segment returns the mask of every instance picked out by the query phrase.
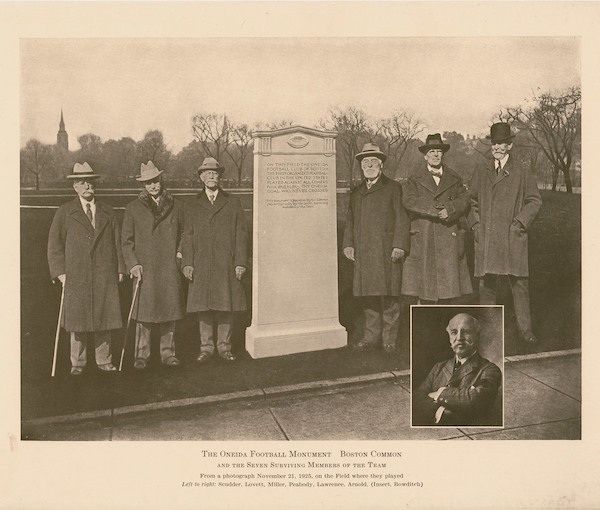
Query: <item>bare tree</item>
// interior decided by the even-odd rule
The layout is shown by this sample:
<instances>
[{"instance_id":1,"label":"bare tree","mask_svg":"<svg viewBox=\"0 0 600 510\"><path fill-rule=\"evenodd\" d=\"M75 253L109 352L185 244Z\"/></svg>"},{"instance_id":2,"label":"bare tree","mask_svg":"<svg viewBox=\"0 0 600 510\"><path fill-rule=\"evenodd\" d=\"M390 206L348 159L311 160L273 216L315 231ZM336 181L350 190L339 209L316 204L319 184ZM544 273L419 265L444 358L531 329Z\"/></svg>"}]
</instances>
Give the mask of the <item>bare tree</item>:
<instances>
[{"instance_id":1,"label":"bare tree","mask_svg":"<svg viewBox=\"0 0 600 510\"><path fill-rule=\"evenodd\" d=\"M230 124L226 114L196 114L192 120L192 132L195 138L201 143L204 153L218 161L232 142Z\"/></svg>"},{"instance_id":2,"label":"bare tree","mask_svg":"<svg viewBox=\"0 0 600 510\"><path fill-rule=\"evenodd\" d=\"M380 135L385 143L383 150L387 152L388 157L387 166L389 174L395 178L399 177L399 171L400 163L406 152L411 141L415 139L424 129L424 125L417 119L415 119L412 112L397 110L393 112L391 117L377 121L375 126L376 134Z\"/></svg>"},{"instance_id":3,"label":"bare tree","mask_svg":"<svg viewBox=\"0 0 600 510\"><path fill-rule=\"evenodd\" d=\"M171 154L167 149L162 132L158 130L151 130L146 133L142 141L139 142L138 147L139 156L141 163L146 163L150 160L159 168L164 170L169 165Z\"/></svg>"},{"instance_id":4,"label":"bare tree","mask_svg":"<svg viewBox=\"0 0 600 510\"><path fill-rule=\"evenodd\" d=\"M526 131L533 143L540 148L543 153L553 166L552 191L556 190L559 172L563 173L567 192L572 193L570 170L575 148L581 136L581 88L577 86L569 89L561 95L555 95L548 93L536 95L529 101L530 106L508 107L504 113L504 118L513 124L516 129Z\"/></svg>"},{"instance_id":5,"label":"bare tree","mask_svg":"<svg viewBox=\"0 0 600 510\"><path fill-rule=\"evenodd\" d=\"M233 162L236 168L238 180L238 187L241 187L243 167L248 157L252 154L253 142L252 130L245 124L237 125L230 124L230 132L232 143L224 149Z\"/></svg>"},{"instance_id":6,"label":"bare tree","mask_svg":"<svg viewBox=\"0 0 600 510\"><path fill-rule=\"evenodd\" d=\"M20 157L22 170L24 168L35 176L35 184L36 190L40 190L40 184L41 176L52 166L53 156L52 146L42 144L39 140L33 139L27 142L25 146L21 151Z\"/></svg>"},{"instance_id":7,"label":"bare tree","mask_svg":"<svg viewBox=\"0 0 600 510\"><path fill-rule=\"evenodd\" d=\"M80 146L82 154L86 156L95 156L99 155L102 150L102 142L100 137L92 133L88 133L78 137L77 140Z\"/></svg>"},{"instance_id":8,"label":"bare tree","mask_svg":"<svg viewBox=\"0 0 600 510\"><path fill-rule=\"evenodd\" d=\"M359 108L349 107L342 109L338 107L334 107L329 110L328 117L320 121L320 125L323 129L334 130L338 132L337 145L338 160L347 168L349 181L351 185L353 181L353 169L355 161L355 156L359 153L363 143L373 139L375 135L371 127L368 116Z\"/></svg>"}]
</instances>

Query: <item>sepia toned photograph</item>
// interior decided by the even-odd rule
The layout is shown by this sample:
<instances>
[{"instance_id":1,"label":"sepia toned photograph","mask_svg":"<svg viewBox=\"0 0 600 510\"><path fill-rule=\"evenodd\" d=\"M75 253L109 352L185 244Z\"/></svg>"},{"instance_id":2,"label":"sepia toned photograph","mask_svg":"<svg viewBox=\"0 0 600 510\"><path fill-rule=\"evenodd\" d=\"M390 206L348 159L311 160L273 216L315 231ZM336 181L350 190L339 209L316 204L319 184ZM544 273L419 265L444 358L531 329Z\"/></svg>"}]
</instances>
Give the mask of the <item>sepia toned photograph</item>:
<instances>
[{"instance_id":1,"label":"sepia toned photograph","mask_svg":"<svg viewBox=\"0 0 600 510\"><path fill-rule=\"evenodd\" d=\"M9 508L237 508L440 508L444 506L500 508L593 508L598 501L593 380L594 259L593 206L582 190L594 187L593 156L599 75L594 56L600 42L594 23L600 13L594 3L318 2L107 2L13 3L3 5L2 63L7 179L4 307L7 330L3 398L6 454L0 464L0 489ZM452 458L454 469L470 473L470 491L459 491L441 458ZM484 458L495 459L486 469L471 469Z\"/></svg>"},{"instance_id":2,"label":"sepia toned photograph","mask_svg":"<svg viewBox=\"0 0 600 510\"><path fill-rule=\"evenodd\" d=\"M412 426L502 427L504 411L503 402L504 359L503 350L503 306L460 307L444 306L411 306L411 406Z\"/></svg>"},{"instance_id":3,"label":"sepia toned photograph","mask_svg":"<svg viewBox=\"0 0 600 510\"><path fill-rule=\"evenodd\" d=\"M572 37L498 38L486 39L402 38L128 39L22 39L21 44L21 190L22 438L36 440L409 439L409 308L416 304L505 304L505 355L524 356L541 371L545 364L567 364L570 388L558 387L546 398L568 398L565 409L550 417L532 414L523 424L566 421L560 431L533 434L538 439L578 438L581 325L580 237L581 149L580 40ZM244 391L260 427L199 426L218 419L217 397L228 405ZM473 89L446 79L448 90L427 89L430 80L472 72L487 77L486 65L511 73L510 78ZM374 400L383 430L374 430L349 415L370 416ZM399 53L406 55L402 68L381 65ZM326 398L315 393L324 382L340 391ZM480 56L446 64L448 54ZM549 55L562 72L549 72L543 60ZM300 414L324 427L301 428ZM292 397L285 391L296 384L308 390ZM185 423L185 427L162 428L165 419ZM256 392L283 396L283 400L257 398ZM355 55L369 55L355 70ZM552 361L538 361L539 354L550 352ZM358 408L342 405L350 395ZM407 81L407 69L421 78ZM391 408L407 410L391 418ZM520 58L507 57L518 46Z\"/></svg>"}]
</instances>

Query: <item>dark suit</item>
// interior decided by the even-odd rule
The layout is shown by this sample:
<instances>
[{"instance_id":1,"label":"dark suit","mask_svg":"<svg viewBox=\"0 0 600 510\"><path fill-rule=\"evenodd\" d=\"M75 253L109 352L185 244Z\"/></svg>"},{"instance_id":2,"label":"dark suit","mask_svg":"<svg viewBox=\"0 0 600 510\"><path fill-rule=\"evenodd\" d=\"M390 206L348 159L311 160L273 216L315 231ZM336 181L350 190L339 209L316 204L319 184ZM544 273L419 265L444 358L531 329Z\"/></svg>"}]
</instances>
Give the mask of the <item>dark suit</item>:
<instances>
[{"instance_id":1,"label":"dark suit","mask_svg":"<svg viewBox=\"0 0 600 510\"><path fill-rule=\"evenodd\" d=\"M453 372L455 358L438 363L432 368L425 380L413 394L413 425L435 425L435 413L441 405L446 408L438 425L464 426L501 425L501 418L494 417L492 411L502 380L502 374L499 368L493 363L482 357L476 351L457 371ZM427 395L443 386L447 387L439 394L437 402Z\"/></svg>"}]
</instances>

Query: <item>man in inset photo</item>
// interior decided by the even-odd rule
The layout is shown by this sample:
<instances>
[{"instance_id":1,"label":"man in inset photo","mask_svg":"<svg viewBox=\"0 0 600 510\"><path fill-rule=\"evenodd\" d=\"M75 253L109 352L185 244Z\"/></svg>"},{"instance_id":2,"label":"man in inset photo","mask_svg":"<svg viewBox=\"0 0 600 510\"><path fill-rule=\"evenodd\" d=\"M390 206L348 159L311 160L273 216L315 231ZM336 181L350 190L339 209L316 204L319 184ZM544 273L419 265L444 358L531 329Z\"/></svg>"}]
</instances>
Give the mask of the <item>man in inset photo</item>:
<instances>
[{"instance_id":1,"label":"man in inset photo","mask_svg":"<svg viewBox=\"0 0 600 510\"><path fill-rule=\"evenodd\" d=\"M435 363L424 380L414 392L412 399L412 426L502 426L501 405L498 413L497 401L502 381L502 372L498 366L482 356L479 351L482 334L482 328L478 319L467 313L458 313L449 320L446 330L454 357ZM413 342L413 350L418 348ZM429 309L435 313L436 309Z\"/></svg>"}]
</instances>

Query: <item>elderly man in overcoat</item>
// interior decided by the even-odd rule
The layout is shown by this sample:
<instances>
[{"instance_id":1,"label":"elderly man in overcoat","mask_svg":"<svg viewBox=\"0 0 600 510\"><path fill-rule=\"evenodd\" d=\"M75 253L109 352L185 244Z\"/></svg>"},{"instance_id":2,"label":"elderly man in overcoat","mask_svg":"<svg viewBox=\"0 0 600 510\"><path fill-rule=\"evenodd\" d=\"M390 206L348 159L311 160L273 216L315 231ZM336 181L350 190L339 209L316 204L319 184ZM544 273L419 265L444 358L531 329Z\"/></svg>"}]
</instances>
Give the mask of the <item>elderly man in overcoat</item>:
<instances>
[{"instance_id":1,"label":"elderly man in overcoat","mask_svg":"<svg viewBox=\"0 0 600 510\"><path fill-rule=\"evenodd\" d=\"M530 311L528 253L528 230L538 214L542 204L536 181L529 170L508 153L513 147L513 137L509 123L497 123L492 125L490 138L493 160L490 164L476 170L469 185L469 192L471 199L471 212L468 219L475 236L475 276L480 278L480 304L496 304L496 290L499 277L507 277L511 288L517 325L522 341L533 343L538 341L532 331Z\"/></svg>"},{"instance_id":2,"label":"elderly man in overcoat","mask_svg":"<svg viewBox=\"0 0 600 510\"><path fill-rule=\"evenodd\" d=\"M183 205L164 188L162 181L162 172L150 161L141 165L141 175L135 179L143 184L143 189L135 200L127 205L122 228L122 249L125 262L130 275L140 284L137 298L131 315L137 322L134 367L141 370L146 367L150 354L150 337L152 325L157 324L160 329L160 356L163 364L172 367L181 365L175 354L174 334L176 321L185 316L185 306L183 288L180 270L181 256L181 243L183 228Z\"/></svg>"},{"instance_id":3,"label":"elderly man in overcoat","mask_svg":"<svg viewBox=\"0 0 600 510\"><path fill-rule=\"evenodd\" d=\"M382 169L387 157L376 144L367 143L356 157L360 163L364 178L362 182L351 194L343 242L343 251L345 256L354 263L353 294L361 299L365 317L365 329L364 338L353 347L358 351L372 350L381 342L384 350L389 353L394 351L399 329L400 310L399 299L401 288L403 258L409 247L409 219L402 205L402 189L400 184L384 175Z\"/></svg>"},{"instance_id":4,"label":"elderly man in overcoat","mask_svg":"<svg viewBox=\"0 0 600 510\"><path fill-rule=\"evenodd\" d=\"M501 425L501 418L494 415L493 409L502 380L502 374L498 366L481 356L478 350L481 332L480 324L475 317L461 312L450 320L446 329L451 347L454 352L454 357L435 364L426 378L414 392L412 402L413 413L412 424L419 426L443 425L456 426L485 426Z\"/></svg>"},{"instance_id":5,"label":"elderly man in overcoat","mask_svg":"<svg viewBox=\"0 0 600 510\"><path fill-rule=\"evenodd\" d=\"M64 299L62 325L70 334L71 375L81 375L87 362L86 347L88 333L94 333L96 364L102 371L114 371L111 352L111 330L122 327L118 282L122 281L125 268L121 250L120 228L111 206L95 199L95 182L99 177L87 163L81 164L76 163L69 178L78 197L62 205L58 210L50 228L47 253L51 279L60 281L64 288Z\"/></svg>"},{"instance_id":6,"label":"elderly man in overcoat","mask_svg":"<svg viewBox=\"0 0 600 510\"><path fill-rule=\"evenodd\" d=\"M235 361L236 357L231 351L231 341L233 312L245 311L247 307L245 294L241 281L247 267L247 232L243 209L239 198L227 193L219 186L220 178L224 169L214 158L208 157L197 171L205 187L196 197L187 201L184 206L185 223L183 241L183 274L190 282L188 295L187 312L198 313L201 345L197 362L204 363L214 355L214 330L217 330L216 347L221 358L226 361Z\"/></svg>"},{"instance_id":7,"label":"elderly man in overcoat","mask_svg":"<svg viewBox=\"0 0 600 510\"><path fill-rule=\"evenodd\" d=\"M427 136L426 143L418 148L423 153L426 164L420 166L412 172L403 188L403 203L411 219L411 233L410 250L403 267L402 294L418 298L421 303L449 302L453 299L473 292L465 254L465 230L460 221L465 222L464 217L470 207L470 200L461 178L456 172L442 164L443 154L449 150L450 146L443 142L440 133Z\"/></svg>"}]
</instances>

